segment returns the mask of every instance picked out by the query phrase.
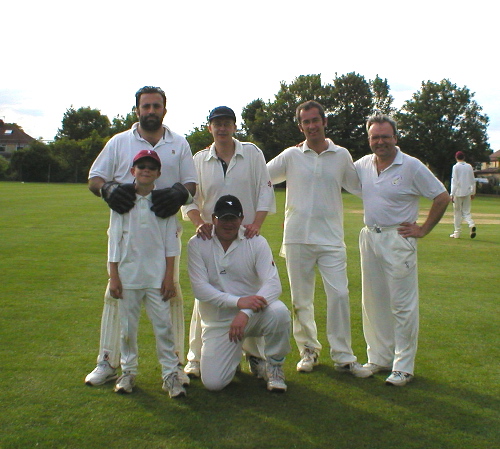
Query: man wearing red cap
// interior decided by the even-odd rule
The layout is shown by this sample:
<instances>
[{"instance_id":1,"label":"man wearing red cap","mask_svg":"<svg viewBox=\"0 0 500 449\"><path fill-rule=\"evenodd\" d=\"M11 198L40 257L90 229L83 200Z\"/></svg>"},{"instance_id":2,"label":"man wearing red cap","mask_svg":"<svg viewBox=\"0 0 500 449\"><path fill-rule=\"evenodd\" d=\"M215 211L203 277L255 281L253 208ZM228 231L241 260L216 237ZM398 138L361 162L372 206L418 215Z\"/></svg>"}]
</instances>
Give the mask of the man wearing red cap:
<instances>
[{"instance_id":1,"label":"man wearing red cap","mask_svg":"<svg viewBox=\"0 0 500 449\"><path fill-rule=\"evenodd\" d=\"M471 215L471 200L474 199L476 191L476 183L472 166L465 162L465 156L462 151L458 151L455 155L456 163L453 167L452 171L451 188L451 197L453 202L454 214L454 232L449 236L452 238L460 238L461 232L461 224L463 220L467 222L470 232L470 238L476 238L476 227Z\"/></svg>"}]
</instances>

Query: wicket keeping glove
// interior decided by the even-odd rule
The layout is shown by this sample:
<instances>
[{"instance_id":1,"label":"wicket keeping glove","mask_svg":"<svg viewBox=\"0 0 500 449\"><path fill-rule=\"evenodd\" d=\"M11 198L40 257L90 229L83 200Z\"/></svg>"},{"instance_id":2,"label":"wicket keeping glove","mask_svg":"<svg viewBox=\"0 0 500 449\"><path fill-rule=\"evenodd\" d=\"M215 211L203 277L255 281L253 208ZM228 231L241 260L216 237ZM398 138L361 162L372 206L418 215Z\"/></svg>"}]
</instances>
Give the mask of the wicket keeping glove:
<instances>
[{"instance_id":1,"label":"wicket keeping glove","mask_svg":"<svg viewBox=\"0 0 500 449\"><path fill-rule=\"evenodd\" d=\"M170 188L166 188L152 191L152 199L153 205L151 208L155 215L161 218L166 218L177 213L182 205L189 203L192 198L187 188L181 183L177 182Z\"/></svg>"},{"instance_id":2,"label":"wicket keeping glove","mask_svg":"<svg viewBox=\"0 0 500 449\"><path fill-rule=\"evenodd\" d=\"M122 184L115 181L109 181L104 184L101 189L101 195L111 209L121 214L123 214L129 211L134 207L136 196L135 186L131 183L124 183Z\"/></svg>"}]
</instances>

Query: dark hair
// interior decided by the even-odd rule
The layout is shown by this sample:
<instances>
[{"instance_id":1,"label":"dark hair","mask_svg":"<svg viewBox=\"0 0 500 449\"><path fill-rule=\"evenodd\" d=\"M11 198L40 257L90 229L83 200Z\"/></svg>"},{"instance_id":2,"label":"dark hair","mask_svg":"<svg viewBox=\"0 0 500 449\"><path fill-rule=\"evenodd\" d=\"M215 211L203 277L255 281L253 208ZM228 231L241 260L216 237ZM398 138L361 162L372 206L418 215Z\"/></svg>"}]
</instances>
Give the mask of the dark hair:
<instances>
[{"instance_id":1,"label":"dark hair","mask_svg":"<svg viewBox=\"0 0 500 449\"><path fill-rule=\"evenodd\" d=\"M166 109L166 97L165 93L161 88L152 86L144 86L136 92L135 96L136 98L136 108L139 108L140 98L142 94L155 93L159 93L162 97L164 106Z\"/></svg>"},{"instance_id":2,"label":"dark hair","mask_svg":"<svg viewBox=\"0 0 500 449\"><path fill-rule=\"evenodd\" d=\"M300 125L301 122L300 117L300 112L303 110L307 111L308 110L313 108L317 108L323 121L325 120L325 114L323 106L319 103L313 100L309 100L300 104L296 109L296 117L297 121Z\"/></svg>"},{"instance_id":3,"label":"dark hair","mask_svg":"<svg viewBox=\"0 0 500 449\"><path fill-rule=\"evenodd\" d=\"M381 124L385 123L389 123L393 129L394 135L395 136L397 136L397 122L389 116L385 114L379 113L375 113L368 118L366 124L366 129L368 133L370 127L375 123Z\"/></svg>"}]
</instances>

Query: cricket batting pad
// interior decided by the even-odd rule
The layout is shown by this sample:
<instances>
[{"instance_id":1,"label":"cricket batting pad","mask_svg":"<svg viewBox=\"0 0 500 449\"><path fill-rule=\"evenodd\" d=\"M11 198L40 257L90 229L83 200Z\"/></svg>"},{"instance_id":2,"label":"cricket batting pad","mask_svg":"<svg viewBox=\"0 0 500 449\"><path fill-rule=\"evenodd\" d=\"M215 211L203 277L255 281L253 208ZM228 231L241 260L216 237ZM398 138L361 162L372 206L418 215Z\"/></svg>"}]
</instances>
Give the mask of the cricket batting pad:
<instances>
[{"instance_id":1,"label":"cricket batting pad","mask_svg":"<svg viewBox=\"0 0 500 449\"><path fill-rule=\"evenodd\" d=\"M109 291L109 283L104 296L104 305L101 323L100 346L99 355L97 361L98 363L104 360L108 361L112 368L118 368L120 365L120 320L118 304L119 300L112 297Z\"/></svg>"},{"instance_id":2,"label":"cricket batting pad","mask_svg":"<svg viewBox=\"0 0 500 449\"><path fill-rule=\"evenodd\" d=\"M174 283L176 290L176 296L169 299L171 311L172 326L174 339L175 350L178 356L180 363L184 364L185 359L184 356L184 334L185 330L183 304L183 297L179 280L179 270L180 256L175 256L174 275Z\"/></svg>"}]
</instances>

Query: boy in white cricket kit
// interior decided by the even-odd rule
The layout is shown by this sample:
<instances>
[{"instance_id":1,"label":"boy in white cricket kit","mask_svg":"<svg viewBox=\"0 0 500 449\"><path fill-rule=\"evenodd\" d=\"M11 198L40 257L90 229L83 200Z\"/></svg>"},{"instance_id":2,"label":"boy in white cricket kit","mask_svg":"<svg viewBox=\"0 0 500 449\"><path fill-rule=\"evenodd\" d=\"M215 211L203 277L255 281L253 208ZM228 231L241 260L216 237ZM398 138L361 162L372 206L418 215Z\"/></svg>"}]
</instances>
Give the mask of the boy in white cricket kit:
<instances>
[{"instance_id":1,"label":"boy in white cricket kit","mask_svg":"<svg viewBox=\"0 0 500 449\"><path fill-rule=\"evenodd\" d=\"M160 175L161 161L155 150L142 150L134 158L131 172L135 179L136 198L134 207L122 215L115 211L111 211L108 243L109 289L111 296L119 300L119 311L121 327L121 365L123 373L116 382L114 391L120 393L132 393L138 369L138 356L137 335L141 306L143 302L154 329L158 357L162 367L163 388L172 397L186 396L186 392L178 377L178 358L175 351L169 299L176 295L174 280L174 259L179 253L179 247L176 221L172 218L159 218L151 209L154 184Z\"/></svg>"},{"instance_id":2,"label":"boy in white cricket kit","mask_svg":"<svg viewBox=\"0 0 500 449\"><path fill-rule=\"evenodd\" d=\"M265 238L259 235L249 239L244 237L245 229L242 225L243 211L240 201L232 195L224 195L217 201L212 218L214 226L212 238L204 240L194 235L188 243L188 269L194 295L199 301L199 308L202 324L201 379L207 389L217 391L222 389L230 383L234 376L241 360L243 340L247 337L264 337L266 365L264 377L267 382L267 389L271 391L287 391L282 367L286 356L290 350L290 312L279 298L282 288L270 248Z\"/></svg>"}]
</instances>

